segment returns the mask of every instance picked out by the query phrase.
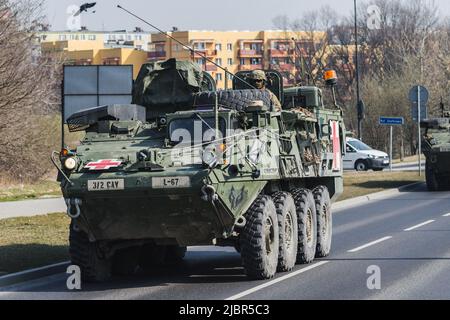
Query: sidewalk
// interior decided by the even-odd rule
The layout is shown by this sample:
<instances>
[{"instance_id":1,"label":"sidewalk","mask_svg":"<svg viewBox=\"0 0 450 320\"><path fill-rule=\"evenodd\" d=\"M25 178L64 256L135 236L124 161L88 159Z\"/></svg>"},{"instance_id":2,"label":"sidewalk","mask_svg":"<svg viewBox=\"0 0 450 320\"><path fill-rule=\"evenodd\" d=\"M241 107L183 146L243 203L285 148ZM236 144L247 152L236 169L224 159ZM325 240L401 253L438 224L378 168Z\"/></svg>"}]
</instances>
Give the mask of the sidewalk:
<instances>
[{"instance_id":1,"label":"sidewalk","mask_svg":"<svg viewBox=\"0 0 450 320\"><path fill-rule=\"evenodd\" d=\"M19 201L9 202L0 202L0 219L3 219L17 217L24 217L41 215L45 215L50 213L65 212L67 208L63 198L57 198L34 200Z\"/></svg>"}]
</instances>

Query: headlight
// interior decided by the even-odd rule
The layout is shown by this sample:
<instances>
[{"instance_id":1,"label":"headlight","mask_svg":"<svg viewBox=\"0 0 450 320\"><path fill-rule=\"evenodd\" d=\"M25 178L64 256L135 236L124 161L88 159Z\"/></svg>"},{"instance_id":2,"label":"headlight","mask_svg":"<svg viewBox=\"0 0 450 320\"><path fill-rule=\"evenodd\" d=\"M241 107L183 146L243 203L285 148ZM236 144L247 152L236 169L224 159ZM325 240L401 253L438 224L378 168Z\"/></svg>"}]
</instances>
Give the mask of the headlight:
<instances>
[{"instance_id":1,"label":"headlight","mask_svg":"<svg viewBox=\"0 0 450 320\"><path fill-rule=\"evenodd\" d=\"M212 145L208 146L207 146L203 152L202 157L202 159L203 163L207 165L208 167L213 168L217 165L218 161L218 157L216 153L215 147Z\"/></svg>"},{"instance_id":2,"label":"headlight","mask_svg":"<svg viewBox=\"0 0 450 320\"><path fill-rule=\"evenodd\" d=\"M376 159L376 156L374 155L368 155L368 158L371 159Z\"/></svg>"},{"instance_id":3,"label":"headlight","mask_svg":"<svg viewBox=\"0 0 450 320\"><path fill-rule=\"evenodd\" d=\"M77 162L75 158L71 157L64 160L64 166L67 170L71 170L70 171L75 169L77 165Z\"/></svg>"}]
</instances>

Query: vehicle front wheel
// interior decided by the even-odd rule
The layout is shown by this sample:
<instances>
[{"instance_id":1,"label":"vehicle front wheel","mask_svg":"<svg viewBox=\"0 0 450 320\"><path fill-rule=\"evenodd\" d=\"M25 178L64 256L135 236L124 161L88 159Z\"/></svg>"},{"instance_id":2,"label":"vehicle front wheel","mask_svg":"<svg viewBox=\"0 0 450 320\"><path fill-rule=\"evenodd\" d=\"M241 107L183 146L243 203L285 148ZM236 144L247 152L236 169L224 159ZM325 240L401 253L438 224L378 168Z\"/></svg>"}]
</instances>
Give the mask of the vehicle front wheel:
<instances>
[{"instance_id":1,"label":"vehicle front wheel","mask_svg":"<svg viewBox=\"0 0 450 320\"><path fill-rule=\"evenodd\" d=\"M279 231L276 207L271 197L267 196L259 196L252 205L245 215L247 221L245 226L240 235L240 240L241 254L243 266L248 277L257 280L264 280L273 278L277 270L279 250Z\"/></svg>"},{"instance_id":2,"label":"vehicle front wheel","mask_svg":"<svg viewBox=\"0 0 450 320\"><path fill-rule=\"evenodd\" d=\"M73 221L70 226L69 237L69 251L72 264L80 267L81 273L81 279L86 282L103 282L108 280L111 276L111 259L101 257L99 253L97 242L90 242L88 235L84 232L76 228Z\"/></svg>"},{"instance_id":3,"label":"vehicle front wheel","mask_svg":"<svg viewBox=\"0 0 450 320\"><path fill-rule=\"evenodd\" d=\"M360 160L356 162L355 167L356 171L362 172L364 171L368 171L368 166L366 162L367 161L361 160Z\"/></svg>"}]
</instances>

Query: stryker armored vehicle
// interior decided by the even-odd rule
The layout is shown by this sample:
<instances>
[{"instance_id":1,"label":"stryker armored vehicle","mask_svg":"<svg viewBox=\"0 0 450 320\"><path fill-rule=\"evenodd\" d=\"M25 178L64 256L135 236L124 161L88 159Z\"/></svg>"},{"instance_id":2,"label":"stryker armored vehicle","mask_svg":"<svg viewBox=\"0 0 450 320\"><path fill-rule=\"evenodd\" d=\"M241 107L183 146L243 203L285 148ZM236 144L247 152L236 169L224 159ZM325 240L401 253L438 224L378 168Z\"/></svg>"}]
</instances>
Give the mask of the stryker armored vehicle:
<instances>
[{"instance_id":1,"label":"stryker armored vehicle","mask_svg":"<svg viewBox=\"0 0 450 320\"><path fill-rule=\"evenodd\" d=\"M331 204L343 191L342 155L345 151L345 129L341 110L335 103L325 106L321 89L314 87L299 87L283 90L282 76L277 71L267 71L268 86L284 105L281 112L273 112L269 91L251 89L247 80L250 72L238 72L233 81L233 90L216 91L214 81L194 63L171 60L152 65L144 65L135 83L133 104L101 106L76 113L67 120L70 131L85 130L86 136L75 150L63 149L59 156L61 164L59 179L72 221L70 229L70 252L72 263L80 266L83 280L104 281L114 274L129 274L138 270L151 271L155 266L181 262L189 246L233 246L241 254L244 271L251 279L270 279L278 272L290 271L297 263L310 263L317 257L325 257L331 252L332 224Z\"/></svg>"},{"instance_id":2,"label":"stryker armored vehicle","mask_svg":"<svg viewBox=\"0 0 450 320\"><path fill-rule=\"evenodd\" d=\"M421 126L424 130L423 137L423 152L426 157L426 183L429 191L439 191L450 187L450 111L443 111L443 118L437 118L427 119L421 122Z\"/></svg>"}]
</instances>

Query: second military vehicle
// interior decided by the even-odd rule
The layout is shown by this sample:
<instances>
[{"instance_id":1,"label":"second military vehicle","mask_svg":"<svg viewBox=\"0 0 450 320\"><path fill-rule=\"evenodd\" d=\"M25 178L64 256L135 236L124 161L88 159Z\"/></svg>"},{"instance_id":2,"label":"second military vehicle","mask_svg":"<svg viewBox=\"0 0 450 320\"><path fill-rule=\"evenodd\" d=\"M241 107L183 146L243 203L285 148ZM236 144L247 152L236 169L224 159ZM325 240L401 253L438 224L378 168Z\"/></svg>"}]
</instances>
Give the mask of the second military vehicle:
<instances>
[{"instance_id":1,"label":"second military vehicle","mask_svg":"<svg viewBox=\"0 0 450 320\"><path fill-rule=\"evenodd\" d=\"M144 66L135 85L134 102L140 104L102 106L76 113L67 120L71 131L85 130L86 136L75 150L63 150L60 155L61 169L60 174L61 186L72 222L70 229L70 254L73 263L81 267L83 279L90 281L106 280L112 273L127 274L134 272L138 266L145 271L157 265L180 262L189 246L233 246L240 252L245 273L253 279L269 279L279 272L291 270L297 263L310 263L317 257L325 257L331 252L332 224L331 204L343 192L342 155L345 151L345 130L341 110L335 103L325 106L321 89L314 87L299 87L283 90L281 75L274 71L266 72L269 86L283 104L282 112L273 111L270 94L265 90L248 89L249 73L241 73L235 76L234 90L216 91L210 77L201 71L196 64L172 60Z\"/></svg>"},{"instance_id":2,"label":"second military vehicle","mask_svg":"<svg viewBox=\"0 0 450 320\"><path fill-rule=\"evenodd\" d=\"M427 186L430 191L439 191L450 187L450 111L443 111L443 118L435 118L427 119L421 122L421 126L424 130L423 137L423 152L426 157L426 180Z\"/></svg>"}]
</instances>

